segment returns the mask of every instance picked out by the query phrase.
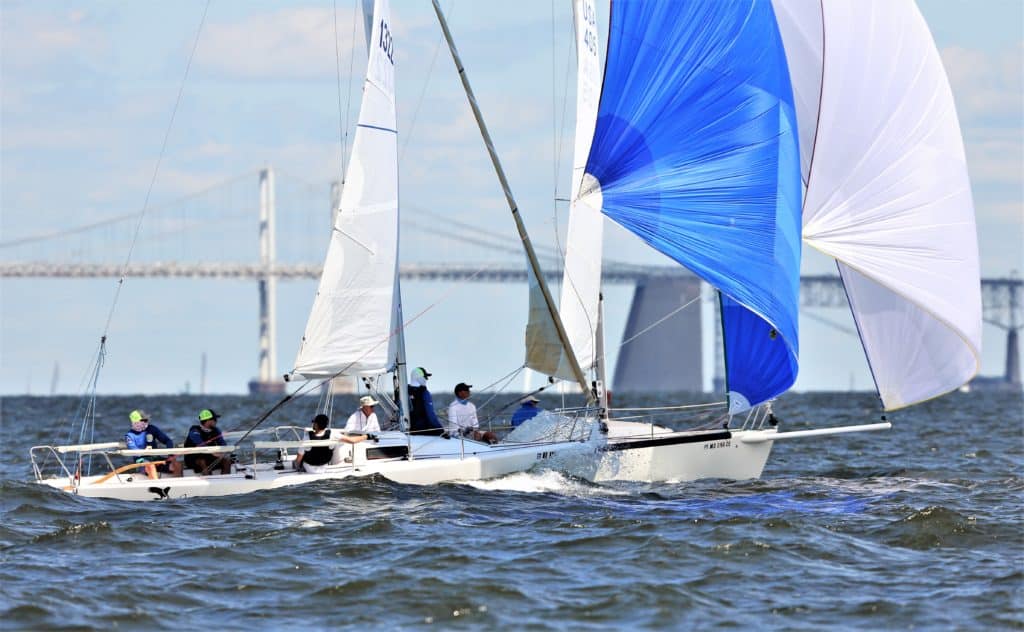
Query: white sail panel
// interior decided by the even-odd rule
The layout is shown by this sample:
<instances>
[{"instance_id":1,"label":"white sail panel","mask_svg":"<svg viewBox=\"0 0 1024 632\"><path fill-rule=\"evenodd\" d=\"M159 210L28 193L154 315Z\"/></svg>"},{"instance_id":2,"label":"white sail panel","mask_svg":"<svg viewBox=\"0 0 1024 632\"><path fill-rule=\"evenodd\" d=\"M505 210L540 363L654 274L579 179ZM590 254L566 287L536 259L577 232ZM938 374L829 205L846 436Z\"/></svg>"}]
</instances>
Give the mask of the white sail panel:
<instances>
[{"instance_id":1,"label":"white sail panel","mask_svg":"<svg viewBox=\"0 0 1024 632\"><path fill-rule=\"evenodd\" d=\"M807 244L839 260L864 346L886 409L909 405L945 393L970 379L979 367L981 344L981 307L977 242L973 206L963 146L951 90L937 50L922 16L912 2L883 0L831 0L824 4L824 67L819 121L803 216L803 237Z\"/></svg>"},{"instance_id":2,"label":"white sail panel","mask_svg":"<svg viewBox=\"0 0 1024 632\"><path fill-rule=\"evenodd\" d=\"M559 309L564 328L580 367L586 372L594 365L600 292L603 231L603 218L599 191L584 190L583 182L586 164L595 127L601 88L601 68L595 0L573 0L577 62L577 104L569 219L565 251L564 270ZM556 339L543 346L543 353L556 354L546 357L538 353L528 353L528 365L541 372L541 366L558 367L548 374L567 379L575 379ZM533 322L535 311L531 306L531 324L528 329L539 330L546 325ZM536 317L551 321L546 313L536 313ZM540 351L542 347L535 341L532 349ZM554 335L553 326L547 325L550 335Z\"/></svg>"},{"instance_id":3,"label":"white sail panel","mask_svg":"<svg viewBox=\"0 0 1024 632\"><path fill-rule=\"evenodd\" d=\"M391 38L388 0L375 0L367 71L358 123L337 216L318 289L295 364L294 372L305 378L378 373L387 369L393 357L392 323L397 289L398 204L397 140L394 89L393 43Z\"/></svg>"},{"instance_id":4,"label":"white sail panel","mask_svg":"<svg viewBox=\"0 0 1024 632\"><path fill-rule=\"evenodd\" d=\"M915 304L841 263L841 274L864 345L872 359L871 369L886 409L897 409L955 389L971 378L977 370L976 360L972 353L949 353L964 347L964 342L956 331Z\"/></svg>"},{"instance_id":5,"label":"white sail panel","mask_svg":"<svg viewBox=\"0 0 1024 632\"><path fill-rule=\"evenodd\" d=\"M821 0L772 0L778 26L786 53L798 123L802 177L805 185L808 181L811 158L815 142L821 90L823 49L824 41Z\"/></svg>"}]
</instances>

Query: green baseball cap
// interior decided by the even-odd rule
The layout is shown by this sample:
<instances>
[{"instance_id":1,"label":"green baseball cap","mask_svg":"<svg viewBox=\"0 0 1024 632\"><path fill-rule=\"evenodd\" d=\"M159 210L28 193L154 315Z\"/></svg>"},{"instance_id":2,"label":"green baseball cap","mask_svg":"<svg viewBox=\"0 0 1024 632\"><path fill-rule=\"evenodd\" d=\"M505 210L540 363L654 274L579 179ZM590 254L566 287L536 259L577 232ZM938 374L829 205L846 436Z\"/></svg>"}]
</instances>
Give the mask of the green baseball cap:
<instances>
[{"instance_id":1,"label":"green baseball cap","mask_svg":"<svg viewBox=\"0 0 1024 632\"><path fill-rule=\"evenodd\" d=\"M150 416L145 412L141 410L133 410L129 415L130 422L135 423L135 422L148 421Z\"/></svg>"},{"instance_id":2,"label":"green baseball cap","mask_svg":"<svg viewBox=\"0 0 1024 632\"><path fill-rule=\"evenodd\" d=\"M211 409L204 409L199 412L198 418L200 422L207 421L213 419L217 419L221 416Z\"/></svg>"}]
</instances>

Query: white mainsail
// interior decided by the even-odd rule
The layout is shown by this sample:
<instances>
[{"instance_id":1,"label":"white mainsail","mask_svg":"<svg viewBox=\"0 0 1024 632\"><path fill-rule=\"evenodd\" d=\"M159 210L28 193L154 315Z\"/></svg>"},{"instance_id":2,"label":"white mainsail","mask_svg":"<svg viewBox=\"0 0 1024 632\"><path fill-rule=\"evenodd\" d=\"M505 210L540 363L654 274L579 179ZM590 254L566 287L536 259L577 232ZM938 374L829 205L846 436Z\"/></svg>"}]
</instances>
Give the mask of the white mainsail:
<instances>
[{"instance_id":1,"label":"white mainsail","mask_svg":"<svg viewBox=\"0 0 1024 632\"><path fill-rule=\"evenodd\" d=\"M588 194L584 184L584 173L596 122L601 88L601 69L595 0L573 0L577 68L577 104L569 219L559 313L574 353L581 368L586 372L594 365L600 291L603 230L600 193ZM527 366L543 373L565 379L574 379L535 281L531 278L530 316L527 331Z\"/></svg>"},{"instance_id":2,"label":"white mainsail","mask_svg":"<svg viewBox=\"0 0 1024 632\"><path fill-rule=\"evenodd\" d=\"M375 0L367 69L358 123L337 216L318 289L295 364L294 373L306 378L382 373L394 360L394 307L397 297L398 199L397 145L393 51L388 0Z\"/></svg>"},{"instance_id":3,"label":"white mainsail","mask_svg":"<svg viewBox=\"0 0 1024 632\"><path fill-rule=\"evenodd\" d=\"M915 4L908 0L832 0L822 3L774 0L786 46L798 102L812 102L816 82L820 87L820 113L800 120L802 139L810 135L815 142L802 146L809 169L803 216L803 242L836 259L884 408L897 409L946 393L971 379L979 368L981 347L981 307L978 254L973 204L963 144L950 86L930 32ZM814 20L824 25L822 64L816 71L814 60L801 60L800 50L813 51L813 46L794 39L793 33L814 34ZM806 26L789 29L786 21L804 19Z\"/></svg>"}]
</instances>

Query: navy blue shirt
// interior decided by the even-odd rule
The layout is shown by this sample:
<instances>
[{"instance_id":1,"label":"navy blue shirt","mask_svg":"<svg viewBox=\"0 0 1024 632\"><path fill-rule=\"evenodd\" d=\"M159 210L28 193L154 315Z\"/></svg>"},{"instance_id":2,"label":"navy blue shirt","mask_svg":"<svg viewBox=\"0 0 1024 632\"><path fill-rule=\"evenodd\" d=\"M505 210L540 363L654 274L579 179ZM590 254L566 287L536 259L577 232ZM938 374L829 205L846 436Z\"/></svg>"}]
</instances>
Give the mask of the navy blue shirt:
<instances>
[{"instance_id":1,"label":"navy blue shirt","mask_svg":"<svg viewBox=\"0 0 1024 632\"><path fill-rule=\"evenodd\" d=\"M214 445L224 446L226 443L220 430L215 427L210 430L206 430L198 425L191 426L185 443L186 447L194 447Z\"/></svg>"},{"instance_id":2,"label":"navy blue shirt","mask_svg":"<svg viewBox=\"0 0 1024 632\"><path fill-rule=\"evenodd\" d=\"M442 426L436 415L431 394L426 386L417 386L409 385L408 389L410 401L410 418L411 428L414 432L432 429L441 430Z\"/></svg>"},{"instance_id":3,"label":"navy blue shirt","mask_svg":"<svg viewBox=\"0 0 1024 632\"><path fill-rule=\"evenodd\" d=\"M511 424L513 427L517 427L526 421L536 416L541 410L538 406L523 403L513 414L511 420Z\"/></svg>"}]
</instances>

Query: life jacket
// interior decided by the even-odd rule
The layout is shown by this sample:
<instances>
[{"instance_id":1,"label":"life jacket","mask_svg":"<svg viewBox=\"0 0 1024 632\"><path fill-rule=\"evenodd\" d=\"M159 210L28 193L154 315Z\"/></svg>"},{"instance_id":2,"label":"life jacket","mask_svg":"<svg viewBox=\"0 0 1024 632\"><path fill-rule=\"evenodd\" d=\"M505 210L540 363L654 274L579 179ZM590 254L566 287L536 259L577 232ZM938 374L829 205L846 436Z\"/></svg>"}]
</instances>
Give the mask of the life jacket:
<instances>
[{"instance_id":1,"label":"life jacket","mask_svg":"<svg viewBox=\"0 0 1024 632\"><path fill-rule=\"evenodd\" d=\"M318 447L306 448L302 460L303 464L315 466L327 465L331 460L333 456L333 449L328 446L316 446ZM325 431L323 435L318 437L311 429L308 433L310 440L321 440L330 439L330 431Z\"/></svg>"},{"instance_id":2,"label":"life jacket","mask_svg":"<svg viewBox=\"0 0 1024 632\"><path fill-rule=\"evenodd\" d=\"M137 432L130 430L125 434L126 449L144 449L148 447L152 448L156 447L155 439L152 433L148 430L141 432Z\"/></svg>"}]
</instances>

